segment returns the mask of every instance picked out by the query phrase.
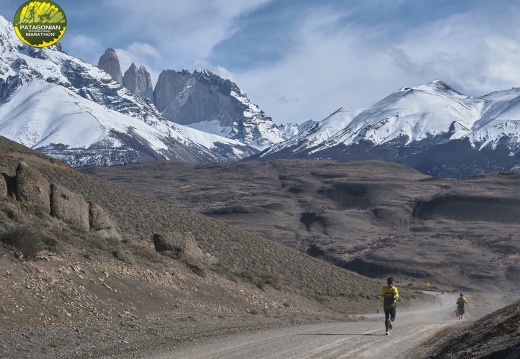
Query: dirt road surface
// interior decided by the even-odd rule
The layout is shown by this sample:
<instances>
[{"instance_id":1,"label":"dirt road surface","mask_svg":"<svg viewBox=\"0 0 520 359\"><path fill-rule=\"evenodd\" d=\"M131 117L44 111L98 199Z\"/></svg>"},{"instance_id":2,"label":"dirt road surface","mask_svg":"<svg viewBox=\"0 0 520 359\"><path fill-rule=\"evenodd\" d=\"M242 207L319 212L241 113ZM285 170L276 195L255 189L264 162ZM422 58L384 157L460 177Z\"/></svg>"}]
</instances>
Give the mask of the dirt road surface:
<instances>
[{"instance_id":1,"label":"dirt road surface","mask_svg":"<svg viewBox=\"0 0 520 359\"><path fill-rule=\"evenodd\" d=\"M456 320L454 311L457 295L452 293L440 294L433 292L435 303L422 308L408 311L399 311L389 336L385 336L384 314L380 313L366 314L363 322L353 322L304 325L237 335L217 340L213 340L182 348L171 352L154 355L151 359L224 359L314 359L369 358L381 357L390 358L414 358L413 351L423 341L450 325L459 325L463 322ZM466 321L472 319L469 312Z\"/></svg>"}]
</instances>

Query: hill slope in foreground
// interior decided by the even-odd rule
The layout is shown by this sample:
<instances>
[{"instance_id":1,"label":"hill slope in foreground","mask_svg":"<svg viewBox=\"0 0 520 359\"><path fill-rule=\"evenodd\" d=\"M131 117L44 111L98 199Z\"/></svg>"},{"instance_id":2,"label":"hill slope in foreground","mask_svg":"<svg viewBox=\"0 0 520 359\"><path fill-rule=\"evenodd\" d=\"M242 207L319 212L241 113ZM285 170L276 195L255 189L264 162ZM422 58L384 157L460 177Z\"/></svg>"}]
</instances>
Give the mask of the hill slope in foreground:
<instances>
[{"instance_id":1,"label":"hill slope in foreground","mask_svg":"<svg viewBox=\"0 0 520 359\"><path fill-rule=\"evenodd\" d=\"M64 357L70 358L103 357L121 358L138 357L206 337L269 326L281 326L296 323L351 319L350 314L372 312L381 305L375 298L381 282L345 270L221 222L131 190L81 174L65 165L0 137L0 195L0 238L1 292L0 357L21 358ZM411 286L402 286L402 305L407 306L422 300L421 294ZM174 239L163 243L171 246L165 251L151 237Z\"/></svg>"}]
</instances>

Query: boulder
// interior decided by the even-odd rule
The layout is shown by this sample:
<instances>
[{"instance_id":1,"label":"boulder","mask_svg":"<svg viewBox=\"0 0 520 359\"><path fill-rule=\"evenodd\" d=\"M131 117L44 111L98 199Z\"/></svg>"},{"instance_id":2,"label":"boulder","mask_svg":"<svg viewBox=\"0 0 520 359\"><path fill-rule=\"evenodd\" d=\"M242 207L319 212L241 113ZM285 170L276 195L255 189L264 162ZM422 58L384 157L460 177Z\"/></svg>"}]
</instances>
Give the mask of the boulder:
<instances>
[{"instance_id":1,"label":"boulder","mask_svg":"<svg viewBox=\"0 0 520 359\"><path fill-rule=\"evenodd\" d=\"M53 184L51 187L51 206L50 204L51 211L51 215L56 218L76 226L86 231L90 230L89 203L84 199L82 195L73 192L59 185Z\"/></svg>"},{"instance_id":2,"label":"boulder","mask_svg":"<svg viewBox=\"0 0 520 359\"><path fill-rule=\"evenodd\" d=\"M23 161L18 164L16 171L16 197L18 201L25 202L29 202L43 207L48 210L50 207L50 184L38 171L30 167Z\"/></svg>"},{"instance_id":3,"label":"boulder","mask_svg":"<svg viewBox=\"0 0 520 359\"><path fill-rule=\"evenodd\" d=\"M102 207L96 203L90 202L90 230L95 232L106 239L111 237L120 240L122 239L117 226L112 220Z\"/></svg>"},{"instance_id":4,"label":"boulder","mask_svg":"<svg viewBox=\"0 0 520 359\"><path fill-rule=\"evenodd\" d=\"M202 250L198 246L193 234L189 232L169 232L161 234L154 234L153 239L154 245L157 252L169 252L178 258L185 259L189 259L197 261L201 261L204 257Z\"/></svg>"}]
</instances>

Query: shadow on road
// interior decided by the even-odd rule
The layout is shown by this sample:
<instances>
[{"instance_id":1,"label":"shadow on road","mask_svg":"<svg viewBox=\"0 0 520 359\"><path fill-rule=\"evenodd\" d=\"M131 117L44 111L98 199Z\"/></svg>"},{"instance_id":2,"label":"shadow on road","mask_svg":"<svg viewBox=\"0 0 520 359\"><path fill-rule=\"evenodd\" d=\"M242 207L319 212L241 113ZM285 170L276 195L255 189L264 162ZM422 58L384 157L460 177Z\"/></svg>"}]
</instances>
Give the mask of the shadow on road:
<instances>
[{"instance_id":1,"label":"shadow on road","mask_svg":"<svg viewBox=\"0 0 520 359\"><path fill-rule=\"evenodd\" d=\"M310 334L312 333L309 333L305 334L299 334L297 335L304 336L380 336L380 334L367 333L367 334L358 333L354 334L346 333L318 333Z\"/></svg>"}]
</instances>

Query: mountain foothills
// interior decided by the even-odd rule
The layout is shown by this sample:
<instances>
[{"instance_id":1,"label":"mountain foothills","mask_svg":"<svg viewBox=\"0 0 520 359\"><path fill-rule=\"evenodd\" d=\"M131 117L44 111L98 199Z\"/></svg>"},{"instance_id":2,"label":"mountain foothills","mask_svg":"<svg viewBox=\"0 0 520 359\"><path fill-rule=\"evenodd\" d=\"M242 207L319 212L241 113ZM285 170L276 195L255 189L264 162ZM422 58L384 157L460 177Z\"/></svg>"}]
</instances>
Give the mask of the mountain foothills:
<instances>
[{"instance_id":1,"label":"mountain foothills","mask_svg":"<svg viewBox=\"0 0 520 359\"><path fill-rule=\"evenodd\" d=\"M0 281L1 299L0 356L14 358L64 357L71 358L115 358L144 357L205 338L256 329L310 322L364 320L358 313L374 313L381 307L377 295L382 281L368 278L268 240L259 235L139 192L82 174L60 161L0 137ZM432 296L423 295L424 284L412 277L423 261L424 271L438 279L433 286L438 290L462 287L440 279L454 274L456 279L471 277L463 285L473 289L471 315L478 316L513 300L506 291L494 292L489 276L496 276L498 286L511 279L510 288L518 288L518 274L515 270L514 241L485 235L473 241L468 237L448 235L455 227L441 215L449 212L449 205L432 210L426 205L420 216L428 217L427 212L437 219L417 221L417 233L428 232L435 226L446 229L442 237L418 238L416 243L402 244L412 238L366 237L367 250L389 248L378 260L385 265L382 272L394 271L400 287L400 308L405 310L432 300ZM469 356L476 358L494 354L503 359L519 348L518 319L520 308L518 302L469 326L458 326L421 344L417 358L431 358L434 352L440 358ZM286 173L278 179L289 185L276 199L257 197L263 208L273 210L283 217L282 207L288 205L293 194L298 194L308 179L299 180L282 167ZM337 230L328 217L304 213L300 219L306 231L318 233L327 226L333 233ZM483 275L473 274L474 268L458 266L459 256L462 263L493 261L505 263L494 271L485 262ZM447 276L442 276L442 256L453 258ZM362 213L352 213L346 221L364 226ZM285 226L273 223L273 228L290 233L290 218L284 216ZM379 175L392 182L391 168L383 166ZM429 181L426 176L407 171L412 181ZM206 187L209 208L216 208L209 201L219 188ZM241 185L230 197L248 195ZM217 173L220 181L228 166L214 164L205 166L225 166ZM361 251L361 245L345 243L343 247ZM141 173L129 167L129 176L139 179ZM263 184L251 184L259 190L270 181L267 175ZM309 201L323 206L326 201L310 197ZM382 207L377 218L384 220L387 212ZM435 252L435 241L442 241L441 251ZM489 197L502 186L489 187ZM324 248L317 247L308 252L314 255ZM257 220L268 220L263 211ZM165 178L165 172L150 177ZM297 168L305 168L305 162L299 162ZM465 244L468 253L460 255ZM353 177L362 170L350 171ZM339 175L339 170L325 172ZM321 172L317 166L315 178ZM483 228L478 222L474 229ZM483 211L481 217L491 216Z\"/></svg>"}]
</instances>

